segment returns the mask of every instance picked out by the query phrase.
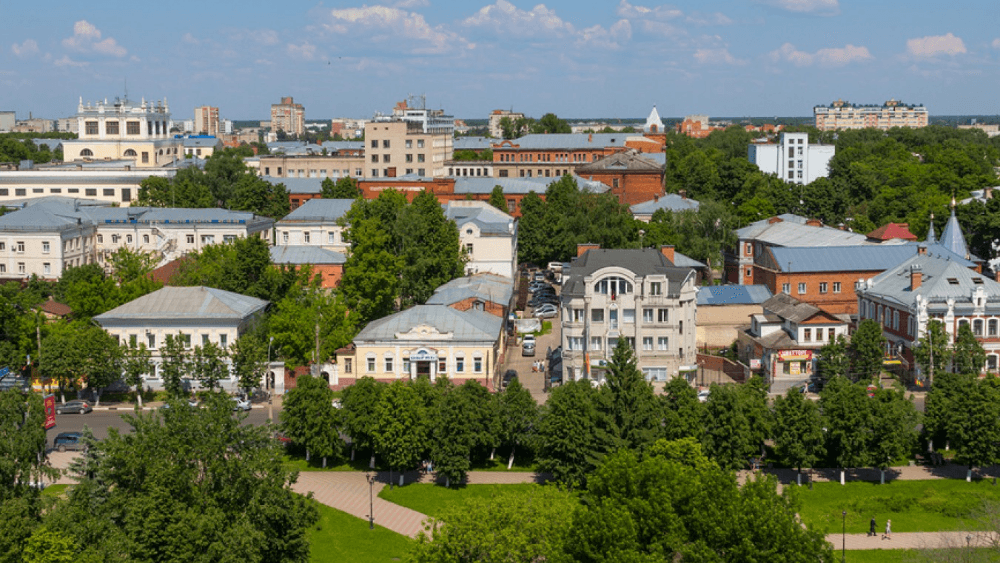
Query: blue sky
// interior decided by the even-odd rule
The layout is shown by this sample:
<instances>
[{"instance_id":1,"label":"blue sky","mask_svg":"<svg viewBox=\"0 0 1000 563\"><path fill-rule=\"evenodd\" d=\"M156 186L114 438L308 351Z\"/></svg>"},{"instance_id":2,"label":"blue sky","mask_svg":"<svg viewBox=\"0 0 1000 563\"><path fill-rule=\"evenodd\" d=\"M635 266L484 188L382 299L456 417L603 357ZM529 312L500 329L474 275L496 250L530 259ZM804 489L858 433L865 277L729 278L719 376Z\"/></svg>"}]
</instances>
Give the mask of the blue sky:
<instances>
[{"instance_id":1,"label":"blue sky","mask_svg":"<svg viewBox=\"0 0 1000 563\"><path fill-rule=\"evenodd\" d=\"M811 115L811 107L841 98L859 103L880 103L890 98L926 104L932 114L997 114L998 63L1000 59L1000 11L993 0L964 0L958 4L925 1L893 2L878 0L701 0L659 4L651 0L549 0L543 4L518 0L384 0L380 3L242 1L109 2L0 2L0 109L54 118L73 114L80 96L89 101L121 95L127 78L130 98L167 99L176 118L191 118L196 105L215 105L229 119L267 119L270 104L289 94L306 107L306 118L368 117L410 94L426 94L428 105L464 118L483 118L494 108L510 108L537 117L550 110L564 117L644 117L655 103L663 117L700 113L718 116Z\"/></svg>"}]
</instances>

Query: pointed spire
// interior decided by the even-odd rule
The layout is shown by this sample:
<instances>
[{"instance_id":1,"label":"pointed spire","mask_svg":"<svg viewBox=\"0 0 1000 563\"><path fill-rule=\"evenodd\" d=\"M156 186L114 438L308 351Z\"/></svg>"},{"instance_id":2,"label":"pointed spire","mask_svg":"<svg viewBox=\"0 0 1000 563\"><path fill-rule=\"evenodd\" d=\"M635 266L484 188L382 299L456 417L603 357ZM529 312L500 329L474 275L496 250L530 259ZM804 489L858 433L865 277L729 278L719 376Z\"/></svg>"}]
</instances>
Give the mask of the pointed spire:
<instances>
[{"instance_id":1,"label":"pointed spire","mask_svg":"<svg viewBox=\"0 0 1000 563\"><path fill-rule=\"evenodd\" d=\"M937 243L934 225L934 216L932 212L930 215L930 222L927 234L926 241L928 245Z\"/></svg>"},{"instance_id":2,"label":"pointed spire","mask_svg":"<svg viewBox=\"0 0 1000 563\"><path fill-rule=\"evenodd\" d=\"M941 244L954 253L964 258L968 259L970 255L965 241L963 232L955 214L955 208L953 204L950 216L945 228L942 233L941 240Z\"/></svg>"}]
</instances>

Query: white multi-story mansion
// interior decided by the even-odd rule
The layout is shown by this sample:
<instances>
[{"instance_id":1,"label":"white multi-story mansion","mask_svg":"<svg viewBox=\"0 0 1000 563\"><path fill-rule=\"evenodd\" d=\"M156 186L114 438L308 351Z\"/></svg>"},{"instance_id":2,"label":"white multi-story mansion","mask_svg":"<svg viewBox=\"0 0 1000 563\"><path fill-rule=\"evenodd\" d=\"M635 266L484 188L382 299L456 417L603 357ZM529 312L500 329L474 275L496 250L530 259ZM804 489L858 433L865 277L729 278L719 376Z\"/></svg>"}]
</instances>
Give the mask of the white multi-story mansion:
<instances>
[{"instance_id":1,"label":"white multi-story mansion","mask_svg":"<svg viewBox=\"0 0 1000 563\"><path fill-rule=\"evenodd\" d=\"M590 379L602 381L604 368L619 340L625 337L634 351L638 365L649 381L660 382L676 376L693 377L697 366L695 316L697 292L695 270L673 266L673 246L663 247L659 252L653 249L631 250L605 250L593 245L578 245L578 258L572 261L568 272L563 271L562 314L563 360L568 380Z\"/></svg>"},{"instance_id":2,"label":"white multi-story mansion","mask_svg":"<svg viewBox=\"0 0 1000 563\"><path fill-rule=\"evenodd\" d=\"M517 222L509 215L482 201L452 200L445 203L445 216L457 225L461 247L467 252L466 274L492 273L512 279L516 270L518 235Z\"/></svg>"},{"instance_id":3,"label":"white multi-story mansion","mask_svg":"<svg viewBox=\"0 0 1000 563\"><path fill-rule=\"evenodd\" d=\"M153 103L142 100L138 105L127 99L84 104L81 97L76 117L78 125L78 139L63 141L64 162L99 160L115 160L130 159L139 167L160 167L183 158L181 140L173 137L169 130L171 115L166 101Z\"/></svg>"},{"instance_id":4,"label":"white multi-story mansion","mask_svg":"<svg viewBox=\"0 0 1000 563\"><path fill-rule=\"evenodd\" d=\"M342 253L346 253L350 245L344 238L345 225L341 222L355 200L349 199L318 199L309 199L275 224L275 246L314 246Z\"/></svg>"},{"instance_id":5,"label":"white multi-story mansion","mask_svg":"<svg viewBox=\"0 0 1000 563\"><path fill-rule=\"evenodd\" d=\"M779 178L789 183L808 184L821 177L827 177L829 172L829 163L835 153L835 147L831 145L809 144L808 133L782 133L778 144L763 144L751 143L748 148L748 160L766 174L775 174Z\"/></svg>"}]
</instances>

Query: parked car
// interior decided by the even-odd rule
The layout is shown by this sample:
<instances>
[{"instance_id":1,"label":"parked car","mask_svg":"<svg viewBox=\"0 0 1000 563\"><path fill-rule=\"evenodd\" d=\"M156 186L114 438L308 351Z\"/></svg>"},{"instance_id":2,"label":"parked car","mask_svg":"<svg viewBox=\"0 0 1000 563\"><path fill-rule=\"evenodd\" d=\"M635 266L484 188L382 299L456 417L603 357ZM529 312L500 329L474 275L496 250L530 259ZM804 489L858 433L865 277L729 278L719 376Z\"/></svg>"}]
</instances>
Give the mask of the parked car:
<instances>
[{"instance_id":1,"label":"parked car","mask_svg":"<svg viewBox=\"0 0 1000 563\"><path fill-rule=\"evenodd\" d=\"M505 390L510 383L510 382L519 377L515 369L507 369L503 375L501 386Z\"/></svg>"},{"instance_id":2,"label":"parked car","mask_svg":"<svg viewBox=\"0 0 1000 563\"><path fill-rule=\"evenodd\" d=\"M53 442L53 449L54 449L60 452L71 451L82 451L86 449L86 447L82 440L82 432L64 432L57 435Z\"/></svg>"},{"instance_id":3,"label":"parked car","mask_svg":"<svg viewBox=\"0 0 1000 563\"><path fill-rule=\"evenodd\" d=\"M538 295L529 300L528 304L533 307L541 304L546 303L558 304L560 300L557 296L553 295Z\"/></svg>"},{"instance_id":4,"label":"parked car","mask_svg":"<svg viewBox=\"0 0 1000 563\"><path fill-rule=\"evenodd\" d=\"M531 357L535 356L536 347L536 343L535 339L533 335L526 335L522 342L522 356L527 356Z\"/></svg>"},{"instance_id":5,"label":"parked car","mask_svg":"<svg viewBox=\"0 0 1000 563\"><path fill-rule=\"evenodd\" d=\"M56 407L56 413L61 415L69 413L84 414L92 412L92 408L87 401L80 400L72 400Z\"/></svg>"},{"instance_id":6,"label":"parked car","mask_svg":"<svg viewBox=\"0 0 1000 563\"><path fill-rule=\"evenodd\" d=\"M552 318L558 315L558 308L555 304L547 303L536 308L533 314L536 318Z\"/></svg>"},{"instance_id":7,"label":"parked car","mask_svg":"<svg viewBox=\"0 0 1000 563\"><path fill-rule=\"evenodd\" d=\"M699 402L707 402L710 392L709 390L702 390L700 391L699 391L697 396Z\"/></svg>"},{"instance_id":8,"label":"parked car","mask_svg":"<svg viewBox=\"0 0 1000 563\"><path fill-rule=\"evenodd\" d=\"M545 277L544 272L540 270L534 273L533 278L534 281L544 281Z\"/></svg>"},{"instance_id":9,"label":"parked car","mask_svg":"<svg viewBox=\"0 0 1000 563\"><path fill-rule=\"evenodd\" d=\"M199 404L197 400L192 398L189 398L186 403L187 406L191 408L197 408ZM170 403L165 403L159 408L164 409L170 409Z\"/></svg>"},{"instance_id":10,"label":"parked car","mask_svg":"<svg viewBox=\"0 0 1000 563\"><path fill-rule=\"evenodd\" d=\"M233 407L233 411L247 411L251 410L251 404L249 400L242 398L236 397L232 397Z\"/></svg>"}]
</instances>

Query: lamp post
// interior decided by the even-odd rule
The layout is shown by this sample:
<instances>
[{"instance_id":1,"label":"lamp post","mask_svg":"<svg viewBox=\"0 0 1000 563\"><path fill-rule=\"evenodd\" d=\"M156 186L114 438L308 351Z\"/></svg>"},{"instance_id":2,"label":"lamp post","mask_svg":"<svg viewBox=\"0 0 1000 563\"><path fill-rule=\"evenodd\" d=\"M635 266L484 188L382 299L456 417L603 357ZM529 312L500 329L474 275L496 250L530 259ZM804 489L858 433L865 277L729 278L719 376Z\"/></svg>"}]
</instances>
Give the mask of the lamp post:
<instances>
[{"instance_id":1,"label":"lamp post","mask_svg":"<svg viewBox=\"0 0 1000 563\"><path fill-rule=\"evenodd\" d=\"M373 473L366 473L366 478L370 486L370 500L369 523L369 529L372 530L374 529L373 502L373 488L376 477Z\"/></svg>"},{"instance_id":2,"label":"lamp post","mask_svg":"<svg viewBox=\"0 0 1000 563\"><path fill-rule=\"evenodd\" d=\"M846 563L846 516L847 512L842 510L843 523L842 534L842 563Z\"/></svg>"},{"instance_id":3,"label":"lamp post","mask_svg":"<svg viewBox=\"0 0 1000 563\"><path fill-rule=\"evenodd\" d=\"M271 387L270 362L271 345L272 345L274 339L272 335L269 339L267 358L267 363L265 373L265 388L268 392L268 421L273 423L273 403Z\"/></svg>"}]
</instances>

